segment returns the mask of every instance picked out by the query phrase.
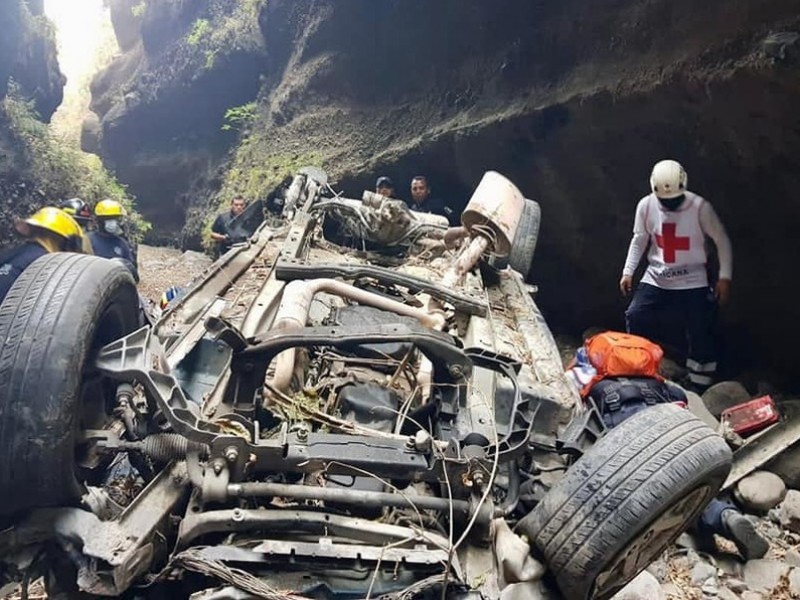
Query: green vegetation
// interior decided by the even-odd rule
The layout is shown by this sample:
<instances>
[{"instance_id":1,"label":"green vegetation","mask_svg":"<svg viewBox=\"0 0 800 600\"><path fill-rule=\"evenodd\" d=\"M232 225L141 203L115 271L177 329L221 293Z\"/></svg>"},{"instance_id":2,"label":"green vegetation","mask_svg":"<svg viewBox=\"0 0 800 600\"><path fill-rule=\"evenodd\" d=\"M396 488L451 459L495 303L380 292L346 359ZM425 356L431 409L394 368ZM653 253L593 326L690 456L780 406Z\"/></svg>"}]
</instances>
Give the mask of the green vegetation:
<instances>
[{"instance_id":1,"label":"green vegetation","mask_svg":"<svg viewBox=\"0 0 800 600\"><path fill-rule=\"evenodd\" d=\"M255 119L257 106L256 102L251 102L246 104L228 109L225 113L224 118L224 122L221 128L224 131L234 130L239 131L246 129Z\"/></svg>"},{"instance_id":2,"label":"green vegetation","mask_svg":"<svg viewBox=\"0 0 800 600\"><path fill-rule=\"evenodd\" d=\"M205 18L198 18L193 24L186 38L187 44L198 49L203 60L202 64L204 69L209 70L216 66L218 57L235 51L244 50L263 44L263 40L258 23L259 15L267 0L240 0L232 12L223 11L219 6L212 5Z\"/></svg>"},{"instance_id":3,"label":"green vegetation","mask_svg":"<svg viewBox=\"0 0 800 600\"><path fill-rule=\"evenodd\" d=\"M145 0L140 0L139 3L131 7L131 12L133 16L139 18L143 16L146 10L146 4Z\"/></svg>"},{"instance_id":4,"label":"green vegetation","mask_svg":"<svg viewBox=\"0 0 800 600\"><path fill-rule=\"evenodd\" d=\"M187 43L192 46L197 46L202 43L209 34L211 30L211 22L207 19L197 19L194 23L191 31L187 37Z\"/></svg>"},{"instance_id":5,"label":"green vegetation","mask_svg":"<svg viewBox=\"0 0 800 600\"><path fill-rule=\"evenodd\" d=\"M7 153L0 165L0 178L4 172L21 174L36 186L36 190L54 203L62 199L78 196L91 203L107 198L118 200L126 206L137 236L143 235L151 226L135 210L133 202L123 186L102 165L98 157L84 153L72 145L63 141L38 119L31 103L21 99L12 84L10 93L0 104L0 120L6 121L11 138L8 142L14 153Z\"/></svg>"}]
</instances>

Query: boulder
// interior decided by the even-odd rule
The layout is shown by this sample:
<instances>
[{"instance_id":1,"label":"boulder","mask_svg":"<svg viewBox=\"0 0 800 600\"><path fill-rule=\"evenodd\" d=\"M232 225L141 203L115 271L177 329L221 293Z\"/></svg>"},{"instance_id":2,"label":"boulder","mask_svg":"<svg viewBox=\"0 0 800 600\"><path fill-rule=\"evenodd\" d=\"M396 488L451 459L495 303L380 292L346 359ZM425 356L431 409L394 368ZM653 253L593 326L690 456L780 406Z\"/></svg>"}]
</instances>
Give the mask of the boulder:
<instances>
[{"instance_id":1,"label":"boulder","mask_svg":"<svg viewBox=\"0 0 800 600\"><path fill-rule=\"evenodd\" d=\"M643 571L619 592L613 596L611 600L667 600L661 586L654 576L646 571Z\"/></svg>"},{"instance_id":2,"label":"boulder","mask_svg":"<svg viewBox=\"0 0 800 600\"><path fill-rule=\"evenodd\" d=\"M793 532L800 532L800 492L791 489L787 494L783 502L780 507L779 514L780 524L785 528Z\"/></svg>"},{"instance_id":3,"label":"boulder","mask_svg":"<svg viewBox=\"0 0 800 600\"><path fill-rule=\"evenodd\" d=\"M701 586L709 580L716 580L716 568L710 564L703 561L696 563L692 569L691 576L692 585Z\"/></svg>"},{"instance_id":4,"label":"boulder","mask_svg":"<svg viewBox=\"0 0 800 600\"><path fill-rule=\"evenodd\" d=\"M751 399L751 395L741 383L734 381L724 381L714 385L704 392L702 396L703 401L708 409L714 416L718 418L724 410L745 402Z\"/></svg>"},{"instance_id":5,"label":"boulder","mask_svg":"<svg viewBox=\"0 0 800 600\"><path fill-rule=\"evenodd\" d=\"M744 571L744 580L750 589L761 592L768 592L775 588L780 582L781 578L789 572L789 567L781 561L768 559L759 559L749 561L745 564Z\"/></svg>"},{"instance_id":6,"label":"boulder","mask_svg":"<svg viewBox=\"0 0 800 600\"><path fill-rule=\"evenodd\" d=\"M741 480L737 485L734 492L736 498L747 511L759 514L764 514L779 504L784 498L786 494L786 485L779 476L767 471L756 471Z\"/></svg>"}]
</instances>

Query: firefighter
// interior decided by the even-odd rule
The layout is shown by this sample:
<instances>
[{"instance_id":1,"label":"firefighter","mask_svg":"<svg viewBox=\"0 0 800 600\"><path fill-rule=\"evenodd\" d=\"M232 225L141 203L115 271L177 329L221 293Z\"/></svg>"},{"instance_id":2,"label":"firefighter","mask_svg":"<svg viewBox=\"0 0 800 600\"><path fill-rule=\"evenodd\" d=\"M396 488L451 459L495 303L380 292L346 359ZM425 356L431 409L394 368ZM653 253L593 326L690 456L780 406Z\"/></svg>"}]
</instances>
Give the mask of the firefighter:
<instances>
[{"instance_id":1,"label":"firefighter","mask_svg":"<svg viewBox=\"0 0 800 600\"><path fill-rule=\"evenodd\" d=\"M83 231L83 253L88 254L93 254L93 250L91 244L88 234L91 229L92 223L92 212L90 207L86 202L81 199L76 197L60 203L59 208L74 218Z\"/></svg>"},{"instance_id":2,"label":"firefighter","mask_svg":"<svg viewBox=\"0 0 800 600\"><path fill-rule=\"evenodd\" d=\"M636 210L633 235L619 285L623 295L634 294L626 313L627 331L662 343L677 332L688 340L687 365L690 385L696 391L702 392L713 383L717 367L714 334L716 307L728 302L732 275L732 254L731 243L725 229L710 203L687 189L687 174L681 164L673 160L662 160L653 167L650 181L652 193L640 200ZM720 266L719 277L714 287L709 287L705 238L710 237L716 245ZM633 275L646 250L648 266L642 279L633 293Z\"/></svg>"},{"instance_id":3,"label":"firefighter","mask_svg":"<svg viewBox=\"0 0 800 600\"><path fill-rule=\"evenodd\" d=\"M24 270L38 258L48 253L65 251L72 252L82 252L83 244L83 233L79 225L69 214L55 207L47 207L39 210L27 219L18 221L15 225L17 231L26 241L0 255L0 302L4 299L12 285Z\"/></svg>"},{"instance_id":4,"label":"firefighter","mask_svg":"<svg viewBox=\"0 0 800 600\"><path fill-rule=\"evenodd\" d=\"M97 203L94 212L96 231L92 231L89 236L94 254L104 258L121 260L130 271L137 283L139 280L138 270L136 259L128 242L122 235L123 231L122 221L126 214L124 207L118 201L107 199Z\"/></svg>"}]
</instances>

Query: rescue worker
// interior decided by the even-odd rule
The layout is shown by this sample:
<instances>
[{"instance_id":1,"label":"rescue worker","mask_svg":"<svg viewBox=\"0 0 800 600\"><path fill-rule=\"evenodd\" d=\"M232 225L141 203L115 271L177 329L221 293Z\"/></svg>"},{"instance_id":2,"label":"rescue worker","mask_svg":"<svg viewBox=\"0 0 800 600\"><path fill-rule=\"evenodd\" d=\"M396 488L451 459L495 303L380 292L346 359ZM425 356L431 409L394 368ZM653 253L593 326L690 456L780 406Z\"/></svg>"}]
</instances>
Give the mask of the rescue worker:
<instances>
[{"instance_id":1,"label":"rescue worker","mask_svg":"<svg viewBox=\"0 0 800 600\"><path fill-rule=\"evenodd\" d=\"M92 223L92 211L89 205L81 199L76 197L71 199L62 201L59 206L59 208L74 218L84 231L88 231Z\"/></svg>"},{"instance_id":2,"label":"rescue worker","mask_svg":"<svg viewBox=\"0 0 800 600\"><path fill-rule=\"evenodd\" d=\"M411 184L411 192L412 200L408 205L411 210L436 214L444 216L453 224L452 220L454 215L453 210L448 207L439 199L432 196L430 187L426 176L418 175L413 178Z\"/></svg>"},{"instance_id":3,"label":"rescue worker","mask_svg":"<svg viewBox=\"0 0 800 600\"><path fill-rule=\"evenodd\" d=\"M729 299L732 274L732 247L725 229L710 203L687 189L687 174L681 164L673 160L662 160L653 167L650 181L652 192L639 201L636 211L633 233L619 286L624 296L633 292L633 275L646 250L648 266L626 312L627 331L663 343L670 333L678 332L688 340L687 360L690 388L702 392L713 383L717 367L714 334L714 328L717 304L724 305ZM705 241L707 235L716 245L720 266L718 281L713 289L709 287Z\"/></svg>"},{"instance_id":4,"label":"rescue worker","mask_svg":"<svg viewBox=\"0 0 800 600\"><path fill-rule=\"evenodd\" d=\"M230 225L233 220L245 210L246 204L245 199L240 196L236 196L231 201L230 210L226 213L219 214L212 225L211 230L211 238L216 244L218 255L224 254L231 246L236 241L232 238Z\"/></svg>"},{"instance_id":5,"label":"rescue worker","mask_svg":"<svg viewBox=\"0 0 800 600\"><path fill-rule=\"evenodd\" d=\"M13 248L0 255L0 302L4 299L12 285L24 270L39 257L52 252L81 252L83 245L83 234L79 224L69 215L56 207L47 207L39 210L27 219L18 221L15 225L17 232L26 239L24 243Z\"/></svg>"},{"instance_id":6,"label":"rescue worker","mask_svg":"<svg viewBox=\"0 0 800 600\"><path fill-rule=\"evenodd\" d=\"M377 179L375 189L376 193L388 198L394 198L394 186L392 181L389 177L385 176L381 176Z\"/></svg>"},{"instance_id":7,"label":"rescue worker","mask_svg":"<svg viewBox=\"0 0 800 600\"><path fill-rule=\"evenodd\" d=\"M658 403L676 402L686 405L688 401L685 392L677 385L652 377L642 376L620 377L607 377L596 382L597 371L585 344L577 352L566 373L567 380L571 382L587 403L592 401L599 411L605 426L611 429L638 412ZM744 560L761 559L769 550L769 542L759 534L754 525L738 508L726 493L711 500L693 526L700 548L712 552L716 550L715 534L733 541Z\"/></svg>"},{"instance_id":8,"label":"rescue worker","mask_svg":"<svg viewBox=\"0 0 800 600\"><path fill-rule=\"evenodd\" d=\"M91 209L87 203L78 197L60 202L59 208L74 218L83 231L83 253L88 254L93 254L93 250L91 244L88 234L91 228L92 222L92 213Z\"/></svg>"},{"instance_id":9,"label":"rescue worker","mask_svg":"<svg viewBox=\"0 0 800 600\"><path fill-rule=\"evenodd\" d=\"M121 260L130 271L135 281L139 282L138 268L136 260L129 244L123 236L122 220L126 215L126 210L119 201L107 199L97 203L94 210L95 221L97 230L90 232L89 236L94 254L103 258Z\"/></svg>"}]
</instances>

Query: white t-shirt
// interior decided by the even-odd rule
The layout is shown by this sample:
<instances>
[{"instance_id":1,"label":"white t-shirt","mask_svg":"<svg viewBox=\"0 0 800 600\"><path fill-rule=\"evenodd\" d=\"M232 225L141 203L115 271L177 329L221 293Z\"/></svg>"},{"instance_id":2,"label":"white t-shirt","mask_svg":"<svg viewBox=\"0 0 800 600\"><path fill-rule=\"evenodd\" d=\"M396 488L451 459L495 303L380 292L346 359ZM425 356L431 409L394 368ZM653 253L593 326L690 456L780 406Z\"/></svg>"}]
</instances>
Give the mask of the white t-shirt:
<instances>
[{"instance_id":1,"label":"white t-shirt","mask_svg":"<svg viewBox=\"0 0 800 600\"><path fill-rule=\"evenodd\" d=\"M716 245L720 263L720 279L732 279L732 253L731 244L724 227L710 204L697 194L686 192L686 197L676 211L665 210L654 193L642 198L637 206L633 234L622 275L632 276L647 248L648 267L641 281L664 289L694 289L708 286L706 266L705 236L710 237Z\"/></svg>"}]
</instances>

